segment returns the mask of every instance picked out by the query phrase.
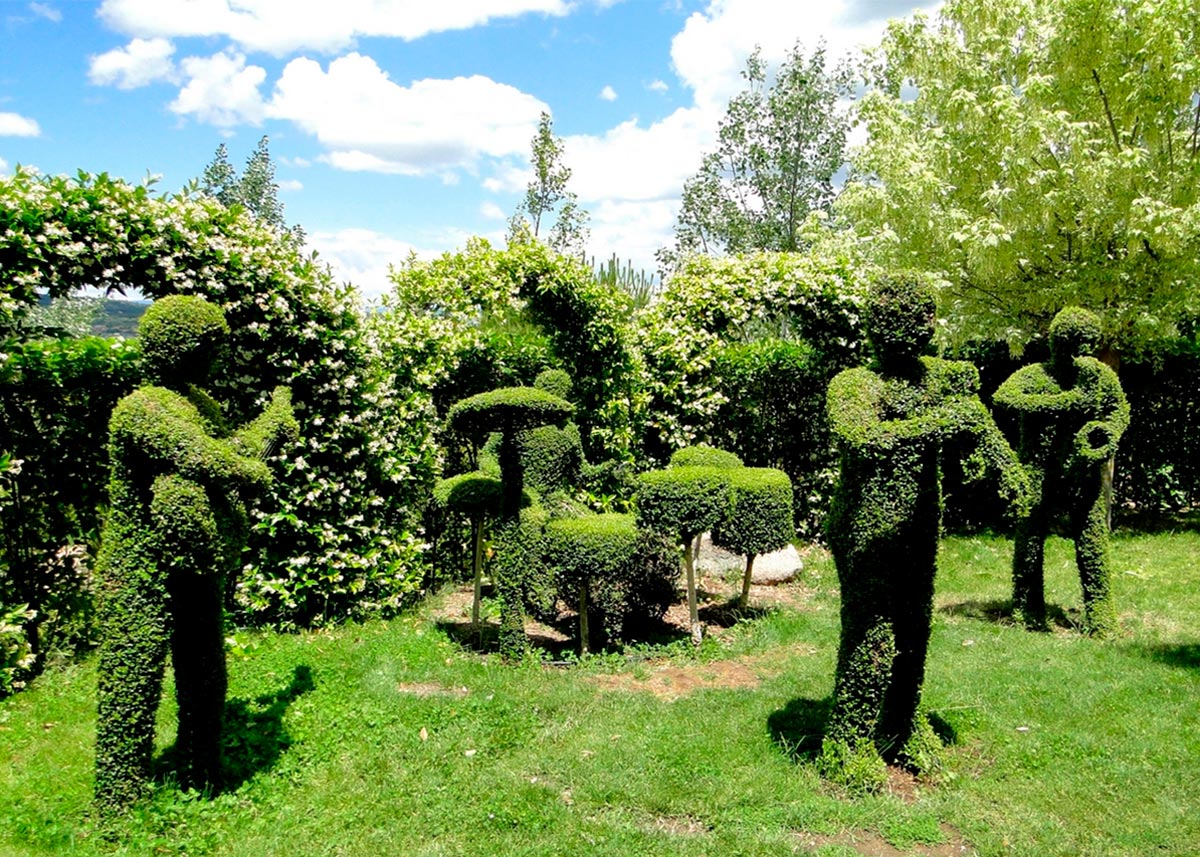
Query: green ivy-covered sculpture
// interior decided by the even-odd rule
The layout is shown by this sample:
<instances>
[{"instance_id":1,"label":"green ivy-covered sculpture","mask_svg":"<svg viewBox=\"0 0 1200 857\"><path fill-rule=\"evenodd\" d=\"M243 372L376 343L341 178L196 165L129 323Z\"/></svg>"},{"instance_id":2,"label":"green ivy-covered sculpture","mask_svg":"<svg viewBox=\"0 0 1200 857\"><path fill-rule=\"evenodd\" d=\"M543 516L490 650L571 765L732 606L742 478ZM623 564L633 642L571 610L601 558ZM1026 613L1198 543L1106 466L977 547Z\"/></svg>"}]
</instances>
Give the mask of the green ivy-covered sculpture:
<instances>
[{"instance_id":1,"label":"green ivy-covered sculpture","mask_svg":"<svg viewBox=\"0 0 1200 857\"><path fill-rule=\"evenodd\" d=\"M110 421L110 510L97 563L101 624L95 796L105 815L127 807L145 794L150 774L155 719L168 650L174 667L179 724L175 748L179 780L186 788L218 782L221 760L221 730L226 688L222 602L224 575L237 567L248 524L241 494L269 483L270 473L262 461L275 443L298 434L287 389L279 388L261 416L232 435L224 428L219 406L200 388L229 331L219 308L197 297L173 296L155 302L144 315L139 329L146 375L155 384L142 387L117 403Z\"/></svg>"},{"instance_id":2,"label":"green ivy-covered sculpture","mask_svg":"<svg viewBox=\"0 0 1200 857\"><path fill-rule=\"evenodd\" d=\"M867 787L877 787L885 776L884 759L919 769L927 767L938 742L919 708L930 629L941 509L939 458L946 443L967 444L978 463L1000 475L1002 489L1013 502L1026 502L1028 485L1015 456L977 396L979 376L972 364L922 356L934 333L934 300L930 291L911 279L884 279L871 289L864 322L876 359L875 367L844 370L832 380L827 393L827 409L840 452L841 472L826 527L840 582L842 625L832 711L825 738L821 766L829 776Z\"/></svg>"},{"instance_id":3,"label":"green ivy-covered sculpture","mask_svg":"<svg viewBox=\"0 0 1200 857\"><path fill-rule=\"evenodd\" d=\"M1013 566L1013 617L1028 627L1039 628L1045 625L1043 550L1054 498L1060 498L1066 509L1070 537L1074 542L1082 587L1085 632L1098 636L1112 634L1118 621L1110 590L1107 499L1103 487L1103 470L1129 423L1129 407L1115 372L1092 356L1099 344L1101 333L1099 318L1083 308L1069 307L1058 313L1050 325L1051 360L1019 369L995 392L995 403L1018 414L1020 425L1019 455L1031 478L1034 503L1017 522Z\"/></svg>"}]
</instances>

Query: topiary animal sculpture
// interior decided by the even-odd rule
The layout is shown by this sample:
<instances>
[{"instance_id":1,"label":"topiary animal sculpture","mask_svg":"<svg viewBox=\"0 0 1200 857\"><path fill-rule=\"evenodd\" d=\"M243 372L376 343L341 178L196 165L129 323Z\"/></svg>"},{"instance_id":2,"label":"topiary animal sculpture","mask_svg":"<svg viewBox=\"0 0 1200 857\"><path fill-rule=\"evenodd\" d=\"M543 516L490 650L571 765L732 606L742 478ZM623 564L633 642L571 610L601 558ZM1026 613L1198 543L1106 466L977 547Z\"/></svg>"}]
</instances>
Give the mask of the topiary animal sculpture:
<instances>
[{"instance_id":1,"label":"topiary animal sculpture","mask_svg":"<svg viewBox=\"0 0 1200 857\"><path fill-rule=\"evenodd\" d=\"M1082 588L1085 632L1102 637L1114 632L1118 622L1111 596L1107 499L1103 490L1103 472L1129 422L1129 407L1115 372L1091 356L1101 341L1100 319L1085 309L1071 306L1057 313L1049 328L1051 360L1020 368L996 390L994 403L1017 414L1020 426L1019 455L1031 478L1034 500L1027 513L1018 518L1013 559L1013 613L1018 622L1032 628L1045 627L1043 552L1054 498L1062 498L1068 514L1069 537L1074 541Z\"/></svg>"},{"instance_id":2,"label":"topiary animal sculpture","mask_svg":"<svg viewBox=\"0 0 1200 857\"><path fill-rule=\"evenodd\" d=\"M790 543L795 536L793 513L793 492L791 480L783 471L770 468L738 468L729 470L730 506L728 512L712 531L713 544L746 556L746 567L737 606L744 610L747 605L756 555L780 549Z\"/></svg>"},{"instance_id":3,"label":"topiary animal sculpture","mask_svg":"<svg viewBox=\"0 0 1200 857\"><path fill-rule=\"evenodd\" d=\"M703 637L703 628L699 620L695 581L693 544L700 534L715 527L726 515L729 504L729 468L685 466L643 473L640 477L640 485L636 498L636 516L639 527L674 536L683 547L688 596L690 628L693 644L700 645Z\"/></svg>"},{"instance_id":4,"label":"topiary animal sculpture","mask_svg":"<svg viewBox=\"0 0 1200 857\"><path fill-rule=\"evenodd\" d=\"M496 579L501 598L500 651L507 658L516 658L524 653L527 643L524 628L523 592L520 583L526 573L522 559L540 555L540 546L532 543L532 530L521 525L521 507L524 479L519 443L519 433L547 425L562 425L575 410L570 403L546 391L528 387L499 388L461 400L451 407L447 418L450 428L479 443L495 430L501 433L499 456L502 489L497 538L500 548L496 560Z\"/></svg>"},{"instance_id":5,"label":"topiary animal sculpture","mask_svg":"<svg viewBox=\"0 0 1200 857\"><path fill-rule=\"evenodd\" d=\"M885 776L883 757L918 768L927 761L936 738L918 711L930 630L940 519L939 459L944 442L968 440L987 465L1000 472L1004 489L1014 503L1025 502L1028 489L1020 465L977 396L978 373L972 364L920 356L932 341L935 305L931 292L912 280L884 280L873 286L866 309L866 329L877 358L875 367L844 370L833 379L827 391L827 407L840 454L841 472L826 527L840 582L842 626L832 710L820 763L826 774L838 779L856 778L858 786L877 787Z\"/></svg>"},{"instance_id":6,"label":"topiary animal sculpture","mask_svg":"<svg viewBox=\"0 0 1200 857\"><path fill-rule=\"evenodd\" d=\"M168 648L174 665L179 724L175 751L179 780L186 787L218 783L221 767L221 732L226 686L222 605L223 576L237 567L247 528L242 494L269 483L270 473L261 460L275 443L298 435L287 389L278 388L261 416L231 436L223 426L219 406L200 388L228 330L220 309L197 297L174 296L161 299L148 309L139 326L147 375L158 385L141 387L117 403L110 421L110 509L97 562L101 626L95 795L103 815L126 808L144 794L149 780L155 718Z\"/></svg>"}]
</instances>

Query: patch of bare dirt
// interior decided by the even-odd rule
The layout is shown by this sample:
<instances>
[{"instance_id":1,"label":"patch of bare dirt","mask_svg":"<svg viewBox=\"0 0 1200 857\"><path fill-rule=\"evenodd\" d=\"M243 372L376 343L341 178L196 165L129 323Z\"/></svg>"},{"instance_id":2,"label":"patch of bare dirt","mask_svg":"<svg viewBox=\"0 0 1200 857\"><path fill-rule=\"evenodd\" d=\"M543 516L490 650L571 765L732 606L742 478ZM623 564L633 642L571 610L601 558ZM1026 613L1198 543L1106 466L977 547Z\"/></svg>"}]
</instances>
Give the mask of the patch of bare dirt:
<instances>
[{"instance_id":1,"label":"patch of bare dirt","mask_svg":"<svg viewBox=\"0 0 1200 857\"><path fill-rule=\"evenodd\" d=\"M687 816L659 816L643 826L648 832L664 833L675 836L701 836L710 833L709 827L697 819Z\"/></svg>"},{"instance_id":2,"label":"patch of bare dirt","mask_svg":"<svg viewBox=\"0 0 1200 857\"><path fill-rule=\"evenodd\" d=\"M942 824L941 829L946 838L944 842L937 844L915 844L911 849L901 850L876 833L864 831L852 831L834 835L806 833L796 834L805 849L815 850L824 846L835 845L851 849L865 857L960 857L978 853L951 825Z\"/></svg>"},{"instance_id":3,"label":"patch of bare dirt","mask_svg":"<svg viewBox=\"0 0 1200 857\"><path fill-rule=\"evenodd\" d=\"M397 684L397 689L400 693L419 697L452 696L466 696L468 692L467 687L447 687L434 683L410 682L402 682Z\"/></svg>"}]
</instances>

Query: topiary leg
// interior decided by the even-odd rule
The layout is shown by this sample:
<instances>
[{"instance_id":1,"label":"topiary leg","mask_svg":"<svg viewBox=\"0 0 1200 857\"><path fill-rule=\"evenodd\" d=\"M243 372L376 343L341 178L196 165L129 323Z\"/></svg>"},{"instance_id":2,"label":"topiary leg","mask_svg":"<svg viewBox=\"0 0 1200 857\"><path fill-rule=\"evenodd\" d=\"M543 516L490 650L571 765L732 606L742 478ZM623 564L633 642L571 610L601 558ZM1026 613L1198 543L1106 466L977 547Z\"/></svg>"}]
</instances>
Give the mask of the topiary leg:
<instances>
[{"instance_id":1,"label":"topiary leg","mask_svg":"<svg viewBox=\"0 0 1200 857\"><path fill-rule=\"evenodd\" d=\"M1012 610L1014 621L1032 630L1043 630L1046 626L1046 613L1044 589L1044 543L1047 532L1046 511L1040 496L1031 507L1029 514L1018 519L1014 541Z\"/></svg>"},{"instance_id":2,"label":"topiary leg","mask_svg":"<svg viewBox=\"0 0 1200 857\"><path fill-rule=\"evenodd\" d=\"M1115 633L1118 627L1117 615L1111 592L1111 566L1109 554L1109 529L1107 521L1107 505L1099 478L1091 477L1086 488L1079 497L1073 515L1072 528L1081 583L1084 609L1084 632L1097 637L1108 637Z\"/></svg>"}]
</instances>

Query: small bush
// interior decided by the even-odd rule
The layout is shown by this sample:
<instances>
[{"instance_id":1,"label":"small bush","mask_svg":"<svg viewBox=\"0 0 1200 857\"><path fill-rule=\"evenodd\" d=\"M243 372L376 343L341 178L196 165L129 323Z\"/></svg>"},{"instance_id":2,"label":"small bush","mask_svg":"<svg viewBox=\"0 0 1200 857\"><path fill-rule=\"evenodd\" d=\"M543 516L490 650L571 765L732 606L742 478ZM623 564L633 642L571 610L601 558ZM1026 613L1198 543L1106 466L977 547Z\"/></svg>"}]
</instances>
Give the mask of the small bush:
<instances>
[{"instance_id":1,"label":"small bush","mask_svg":"<svg viewBox=\"0 0 1200 857\"><path fill-rule=\"evenodd\" d=\"M225 354L226 344L230 331L220 307L197 295L169 295L153 302L140 319L138 327L141 343L144 370L147 377L157 384L163 381L163 367L169 367L171 382L202 383L206 381L211 370Z\"/></svg>"},{"instance_id":2,"label":"small bush","mask_svg":"<svg viewBox=\"0 0 1200 857\"><path fill-rule=\"evenodd\" d=\"M690 537L709 530L719 524L727 512L729 503L730 470L716 467L684 466L642 473L636 501L638 526L677 538Z\"/></svg>"},{"instance_id":3,"label":"small bush","mask_svg":"<svg viewBox=\"0 0 1200 857\"><path fill-rule=\"evenodd\" d=\"M697 444L680 449L673 453L670 459L670 467L674 468L687 467L710 467L726 469L731 468L739 468L743 466L743 460L736 454L704 444Z\"/></svg>"},{"instance_id":4,"label":"small bush","mask_svg":"<svg viewBox=\"0 0 1200 857\"><path fill-rule=\"evenodd\" d=\"M9 608L0 605L0 699L24 686L24 676L33 667L35 656L30 647L25 627L34 617L34 613L24 604Z\"/></svg>"},{"instance_id":5,"label":"small bush","mask_svg":"<svg viewBox=\"0 0 1200 857\"><path fill-rule=\"evenodd\" d=\"M499 514L502 494L500 479L482 472L476 471L442 479L436 484L433 491L433 499L435 504L446 511L462 515L472 519Z\"/></svg>"},{"instance_id":6,"label":"small bush","mask_svg":"<svg viewBox=\"0 0 1200 857\"><path fill-rule=\"evenodd\" d=\"M563 399L570 401L573 391L573 383L571 377L566 371L559 369L547 369L540 373L534 381L534 387L546 391Z\"/></svg>"},{"instance_id":7,"label":"small bush","mask_svg":"<svg viewBox=\"0 0 1200 857\"><path fill-rule=\"evenodd\" d=\"M714 527L712 535L713 543L742 555L755 555L780 549L791 542L795 535L792 519L792 484L786 473L772 468L744 468L729 472L730 496L729 513Z\"/></svg>"}]
</instances>

